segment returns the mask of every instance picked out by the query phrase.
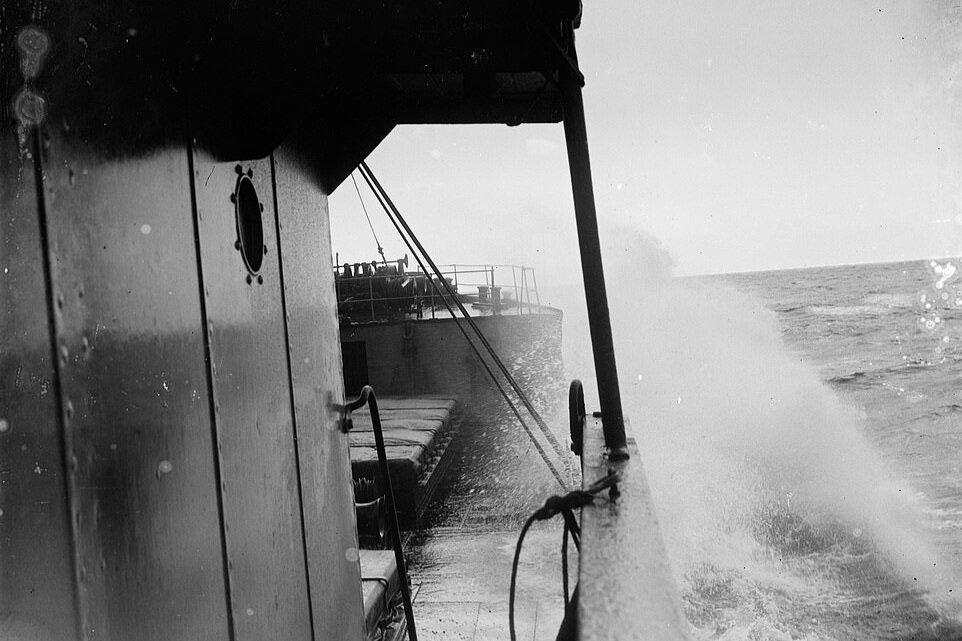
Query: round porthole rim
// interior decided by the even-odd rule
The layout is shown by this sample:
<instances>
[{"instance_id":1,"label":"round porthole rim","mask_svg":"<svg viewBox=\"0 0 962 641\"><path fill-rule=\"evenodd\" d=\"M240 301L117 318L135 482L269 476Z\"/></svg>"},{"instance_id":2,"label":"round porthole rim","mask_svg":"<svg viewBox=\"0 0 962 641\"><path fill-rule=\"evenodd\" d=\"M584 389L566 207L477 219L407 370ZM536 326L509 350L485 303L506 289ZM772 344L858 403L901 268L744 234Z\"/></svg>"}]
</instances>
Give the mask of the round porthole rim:
<instances>
[{"instance_id":1,"label":"round porthole rim","mask_svg":"<svg viewBox=\"0 0 962 641\"><path fill-rule=\"evenodd\" d=\"M240 252L246 268L250 275L257 276L263 265L263 257L267 253L264 239L262 214L264 207L257 194L252 178L253 172L249 170L245 172L238 172L238 178L231 199L234 205L235 221L235 229L237 236L237 241L235 245ZM245 211L245 207L252 207L251 211Z\"/></svg>"}]
</instances>

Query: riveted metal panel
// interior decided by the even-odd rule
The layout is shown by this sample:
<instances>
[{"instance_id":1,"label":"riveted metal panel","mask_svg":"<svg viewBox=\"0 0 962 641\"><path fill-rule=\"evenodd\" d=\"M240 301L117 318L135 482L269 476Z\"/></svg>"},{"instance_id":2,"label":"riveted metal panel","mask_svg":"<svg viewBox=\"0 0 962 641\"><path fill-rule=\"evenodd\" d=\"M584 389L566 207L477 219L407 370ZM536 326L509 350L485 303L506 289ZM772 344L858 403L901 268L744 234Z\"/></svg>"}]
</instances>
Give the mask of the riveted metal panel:
<instances>
[{"instance_id":1,"label":"riveted metal panel","mask_svg":"<svg viewBox=\"0 0 962 641\"><path fill-rule=\"evenodd\" d=\"M61 370L68 467L74 490L71 509L76 533L79 590L86 639L227 639L228 626L206 364L186 146L168 148L145 157L101 158L71 139L54 138L47 143L45 188L58 333L57 350Z\"/></svg>"},{"instance_id":2,"label":"riveted metal panel","mask_svg":"<svg viewBox=\"0 0 962 641\"><path fill-rule=\"evenodd\" d=\"M336 302L332 272L329 266L332 262L327 197L312 178L294 158L282 150L274 155L280 243L287 311L293 392L304 503L304 517L316 639L363 639L364 630L353 496L347 435L338 430L339 408L343 395Z\"/></svg>"},{"instance_id":3,"label":"riveted metal panel","mask_svg":"<svg viewBox=\"0 0 962 641\"><path fill-rule=\"evenodd\" d=\"M222 476L222 495L235 633L237 641L260 641L266 639L308 639L312 636L305 561L281 287L278 260L271 165L269 159L239 163L217 163L199 152L194 159L197 207L211 350L211 365ZM249 177L263 208L261 230L266 253L258 273L251 273L236 244L239 239L232 196L238 187L239 169Z\"/></svg>"},{"instance_id":4,"label":"riveted metal panel","mask_svg":"<svg viewBox=\"0 0 962 641\"><path fill-rule=\"evenodd\" d=\"M74 575L61 432L52 350L49 311L50 302L45 294L44 257L42 249L40 203L37 198L33 160L11 135L0 138L0 639L76 639L78 615L75 609Z\"/></svg>"}]
</instances>

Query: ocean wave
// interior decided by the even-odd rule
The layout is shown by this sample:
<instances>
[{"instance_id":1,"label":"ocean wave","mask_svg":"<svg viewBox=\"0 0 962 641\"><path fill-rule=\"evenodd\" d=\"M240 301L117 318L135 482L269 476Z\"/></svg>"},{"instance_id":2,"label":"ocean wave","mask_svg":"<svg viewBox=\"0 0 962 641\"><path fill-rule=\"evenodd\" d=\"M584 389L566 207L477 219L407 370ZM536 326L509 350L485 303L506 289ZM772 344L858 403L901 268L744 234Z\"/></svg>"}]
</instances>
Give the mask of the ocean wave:
<instances>
[{"instance_id":1,"label":"ocean wave","mask_svg":"<svg viewBox=\"0 0 962 641\"><path fill-rule=\"evenodd\" d=\"M897 575L870 543L842 536L839 541L817 552L798 557L785 557L776 551L768 556L758 555L744 567L731 568L708 563L691 568L684 578L683 606L696 639L724 641L778 641L801 638L807 641L892 640L911 639L921 641L962 640L962 625L950 614L941 612L926 593Z\"/></svg>"},{"instance_id":2,"label":"ocean wave","mask_svg":"<svg viewBox=\"0 0 962 641\"><path fill-rule=\"evenodd\" d=\"M894 387L890 381L893 377L904 378L912 378L930 371L937 363L919 358L905 361L871 370L854 370L850 372L827 377L823 379L826 383L835 388L849 387L864 388L880 385L884 387ZM953 412L957 410L962 410L962 404L951 403L938 410Z\"/></svg>"},{"instance_id":3,"label":"ocean wave","mask_svg":"<svg viewBox=\"0 0 962 641\"><path fill-rule=\"evenodd\" d=\"M877 316L889 312L891 308L886 306L878 305L863 305L833 306L828 306L824 305L816 306L808 306L807 309L810 313L822 316L839 317L852 317Z\"/></svg>"},{"instance_id":4,"label":"ocean wave","mask_svg":"<svg viewBox=\"0 0 962 641\"><path fill-rule=\"evenodd\" d=\"M916 420L922 419L943 418L954 415L962 411L962 404L954 403L948 403L930 410Z\"/></svg>"},{"instance_id":5,"label":"ocean wave","mask_svg":"<svg viewBox=\"0 0 962 641\"><path fill-rule=\"evenodd\" d=\"M912 309L915 304L915 300L914 296L906 294L878 293L873 293L863 297L863 304L872 306L883 307L890 309Z\"/></svg>"},{"instance_id":6,"label":"ocean wave","mask_svg":"<svg viewBox=\"0 0 962 641\"><path fill-rule=\"evenodd\" d=\"M852 531L842 525L839 520L822 515L818 518L794 508L789 500L777 499L757 505L752 520L752 533L759 542L778 552L782 557L791 556L805 556L827 551L844 543L848 546L859 544L858 536L853 536Z\"/></svg>"},{"instance_id":7,"label":"ocean wave","mask_svg":"<svg viewBox=\"0 0 962 641\"><path fill-rule=\"evenodd\" d=\"M772 308L775 312L780 313L789 313L796 312L800 310L805 311L810 311L810 306L802 304L792 305L784 306L776 305Z\"/></svg>"},{"instance_id":8,"label":"ocean wave","mask_svg":"<svg viewBox=\"0 0 962 641\"><path fill-rule=\"evenodd\" d=\"M854 384L861 385L870 385L867 374L862 371L855 371L848 374L831 377L826 381L833 386L838 386Z\"/></svg>"}]
</instances>

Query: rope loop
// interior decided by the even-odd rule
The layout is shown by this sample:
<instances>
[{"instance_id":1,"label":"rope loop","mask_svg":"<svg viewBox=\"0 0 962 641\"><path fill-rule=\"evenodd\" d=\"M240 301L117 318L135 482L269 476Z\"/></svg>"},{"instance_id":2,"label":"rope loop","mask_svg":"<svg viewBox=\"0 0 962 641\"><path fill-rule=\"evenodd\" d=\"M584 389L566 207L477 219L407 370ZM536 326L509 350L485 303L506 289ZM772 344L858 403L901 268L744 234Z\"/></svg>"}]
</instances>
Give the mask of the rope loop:
<instances>
[{"instance_id":1,"label":"rope loop","mask_svg":"<svg viewBox=\"0 0 962 641\"><path fill-rule=\"evenodd\" d=\"M563 496L555 495L548 498L543 507L539 508L534 514L535 520L547 520L557 515L567 511L572 511L592 503L594 499L594 494L580 490L575 490Z\"/></svg>"},{"instance_id":2,"label":"rope loop","mask_svg":"<svg viewBox=\"0 0 962 641\"><path fill-rule=\"evenodd\" d=\"M563 515L564 527L562 550L563 595L566 609L570 602L568 591L567 552L567 542L569 534L580 552L580 528L573 512L594 502L595 496L604 490L610 488L611 501L618 496L617 484L621 478L618 472L612 471L608 475L597 481L584 490L576 490L563 495L551 495L542 507L535 511L525 522L520 533L513 560L509 596L509 629L511 641L516 641L514 613L517 573L523 541L531 525L537 520L547 520L559 514Z\"/></svg>"}]
</instances>

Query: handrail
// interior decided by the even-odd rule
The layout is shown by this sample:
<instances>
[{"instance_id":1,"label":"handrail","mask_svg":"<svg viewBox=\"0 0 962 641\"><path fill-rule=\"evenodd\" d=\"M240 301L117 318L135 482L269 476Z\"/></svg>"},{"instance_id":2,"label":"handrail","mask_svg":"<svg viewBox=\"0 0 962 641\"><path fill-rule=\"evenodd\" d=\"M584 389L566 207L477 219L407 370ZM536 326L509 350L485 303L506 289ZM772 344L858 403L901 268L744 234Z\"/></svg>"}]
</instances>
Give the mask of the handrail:
<instances>
[{"instance_id":1,"label":"handrail","mask_svg":"<svg viewBox=\"0 0 962 641\"><path fill-rule=\"evenodd\" d=\"M398 260L372 271L371 264L359 263L333 267L340 316L349 316L353 320L386 320L393 316L414 314L421 319L426 310L434 319L443 302L436 298L436 288L430 284L435 277L420 270L407 271ZM498 313L503 310L512 310L515 314L536 313L543 311L533 268L522 265L497 264L473 265L439 265L439 273L452 287L457 296L463 301Z\"/></svg>"},{"instance_id":2,"label":"handrail","mask_svg":"<svg viewBox=\"0 0 962 641\"><path fill-rule=\"evenodd\" d=\"M368 403L370 410L373 429L381 474L384 482L385 495L389 517L388 522L392 537L395 557L410 641L417 641L417 635L401 539L393 488L387 458L382 429L375 392L371 386L367 385L362 388L358 399L344 405L345 416L343 431L348 431L353 427L351 413Z\"/></svg>"}]
</instances>

